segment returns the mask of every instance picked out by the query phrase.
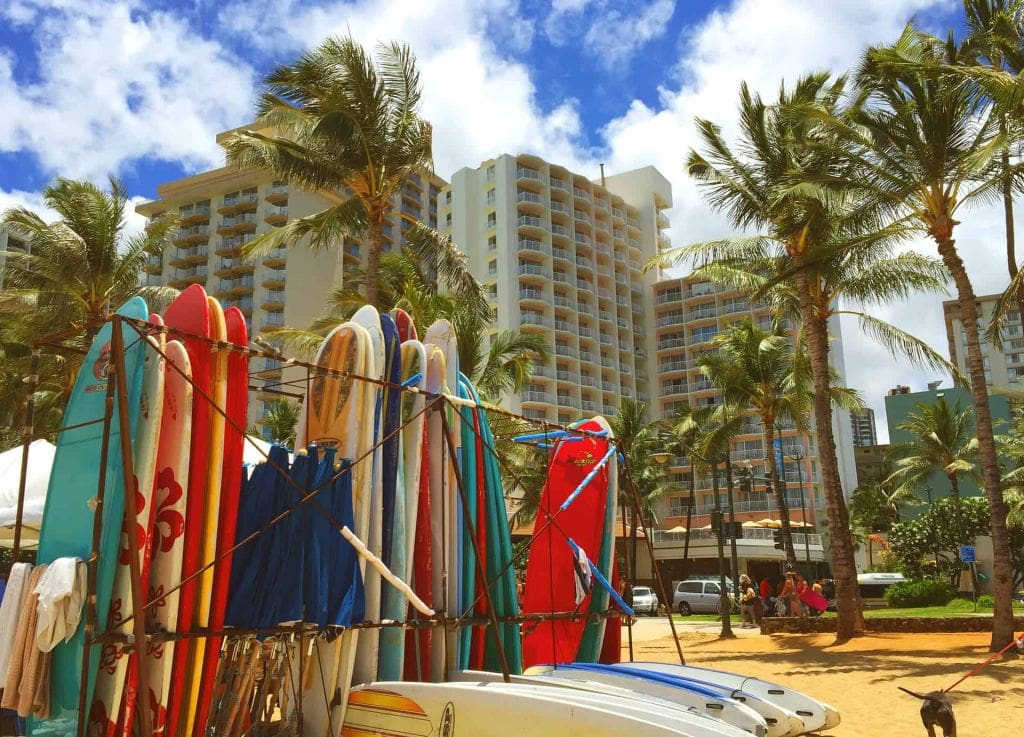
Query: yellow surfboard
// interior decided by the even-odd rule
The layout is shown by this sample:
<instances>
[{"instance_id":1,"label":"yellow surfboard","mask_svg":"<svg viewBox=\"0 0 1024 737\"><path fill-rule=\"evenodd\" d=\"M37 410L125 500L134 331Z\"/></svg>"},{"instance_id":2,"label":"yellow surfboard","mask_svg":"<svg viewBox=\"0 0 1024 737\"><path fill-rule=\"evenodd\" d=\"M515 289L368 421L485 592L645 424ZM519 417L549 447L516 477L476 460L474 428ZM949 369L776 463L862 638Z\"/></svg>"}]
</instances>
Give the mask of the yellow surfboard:
<instances>
[{"instance_id":1,"label":"yellow surfboard","mask_svg":"<svg viewBox=\"0 0 1024 737\"><path fill-rule=\"evenodd\" d=\"M207 484L208 491L204 524L200 567L208 565L216 559L216 552L224 438L224 412L226 407L227 391L228 351L213 349L211 365L211 396L217 408L210 411L210 426ZM190 659L190 674L185 702L189 711L185 726L184 737L192 734L196 716L206 643L205 638L195 638ZM208 628L214 577L214 568L210 567L200 575L196 604L196 627ZM215 298L208 297L210 316L210 336L212 340L226 341L227 333L223 309ZM197 397L194 401L207 401Z\"/></svg>"}]
</instances>

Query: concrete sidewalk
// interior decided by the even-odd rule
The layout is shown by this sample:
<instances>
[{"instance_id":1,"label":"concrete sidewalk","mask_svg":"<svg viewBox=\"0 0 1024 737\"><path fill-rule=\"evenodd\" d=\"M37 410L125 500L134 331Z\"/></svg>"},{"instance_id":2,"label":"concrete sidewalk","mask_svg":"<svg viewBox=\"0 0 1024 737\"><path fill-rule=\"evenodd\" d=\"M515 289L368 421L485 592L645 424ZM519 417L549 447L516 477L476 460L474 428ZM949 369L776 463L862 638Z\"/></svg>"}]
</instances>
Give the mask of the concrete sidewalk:
<instances>
[{"instance_id":1,"label":"concrete sidewalk","mask_svg":"<svg viewBox=\"0 0 1024 737\"><path fill-rule=\"evenodd\" d=\"M655 641L671 636L671 628L666 617L639 617L632 627L634 643ZM675 625L677 633L695 633L717 635L721 630L721 621L681 621L677 619ZM742 629L739 617L733 617L732 630L737 637L755 637L760 636L760 628ZM623 631L624 641L627 633Z\"/></svg>"}]
</instances>

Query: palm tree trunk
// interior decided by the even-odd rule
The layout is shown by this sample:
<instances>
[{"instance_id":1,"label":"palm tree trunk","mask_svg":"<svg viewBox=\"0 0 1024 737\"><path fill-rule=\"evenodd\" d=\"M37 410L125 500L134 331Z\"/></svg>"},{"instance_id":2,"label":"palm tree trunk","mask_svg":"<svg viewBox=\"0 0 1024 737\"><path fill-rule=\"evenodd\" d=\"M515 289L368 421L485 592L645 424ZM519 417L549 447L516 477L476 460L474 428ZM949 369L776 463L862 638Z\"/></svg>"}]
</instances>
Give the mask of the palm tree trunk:
<instances>
[{"instance_id":1,"label":"palm tree trunk","mask_svg":"<svg viewBox=\"0 0 1024 737\"><path fill-rule=\"evenodd\" d=\"M792 538L792 531L789 516L788 502L785 491L780 479L774 457L774 441L775 435L773 418L762 416L761 420L765 430L767 448L766 459L773 488L776 492L781 520L781 535L788 568L796 568L796 556Z\"/></svg>"},{"instance_id":2,"label":"palm tree trunk","mask_svg":"<svg viewBox=\"0 0 1024 737\"><path fill-rule=\"evenodd\" d=\"M692 457L690 459L690 492L686 518L686 529L684 541L683 561L682 580L688 579L689 569L689 550L692 522L692 515L695 502L696 472ZM671 610L671 601L667 605Z\"/></svg>"},{"instance_id":3,"label":"palm tree trunk","mask_svg":"<svg viewBox=\"0 0 1024 737\"><path fill-rule=\"evenodd\" d=\"M1004 148L1001 154L1001 169L1003 174L1002 185L1002 196L1004 212L1004 225L1008 271L1011 282L1017 275L1018 271L1015 253L1015 236L1013 200L1013 183L1010 174L1010 155L1008 146ZM1024 326L1024 291L1018 291L1016 298L1020 320ZM1000 122L1001 133L1006 134L1006 121L1005 116Z\"/></svg>"},{"instance_id":4,"label":"palm tree trunk","mask_svg":"<svg viewBox=\"0 0 1024 737\"><path fill-rule=\"evenodd\" d=\"M957 545L969 544L965 539L965 527L963 522L962 503L959 489L958 476L955 472L947 474L950 485L950 496L953 501L956 530ZM958 556L959 558L959 551L957 551Z\"/></svg>"},{"instance_id":5,"label":"palm tree trunk","mask_svg":"<svg viewBox=\"0 0 1024 737\"><path fill-rule=\"evenodd\" d=\"M994 597L993 627L990 650L996 653L1011 642L1014 636L1012 607L1013 571L1008 530L1006 525L1007 507L1001 490L1000 473L988 400L987 383L979 336L976 296L962 260L958 254L952 234L953 223L950 223L945 233L933 234L940 256L950 273L957 290L961 323L967 337L968 370L975 409L976 429L984 488L989 502L990 527L993 549L993 571L992 582Z\"/></svg>"},{"instance_id":6,"label":"palm tree trunk","mask_svg":"<svg viewBox=\"0 0 1024 737\"><path fill-rule=\"evenodd\" d=\"M380 278L379 269L382 251L382 220L371 213L371 220L368 235L369 244L366 267L365 288L366 292L365 297L368 304L380 309L379 300L379 284Z\"/></svg>"},{"instance_id":7,"label":"palm tree trunk","mask_svg":"<svg viewBox=\"0 0 1024 737\"><path fill-rule=\"evenodd\" d=\"M821 468L831 542L830 547L833 574L835 578L838 615L837 638L842 639L863 636L864 630L861 598L859 591L850 522L839 475L836 445L832 427L832 414L829 367L827 318L819 316L811 296L809 275L799 271L795 277L803 327L807 335L807 346L811 364L814 392L814 408L819 463Z\"/></svg>"}]
</instances>

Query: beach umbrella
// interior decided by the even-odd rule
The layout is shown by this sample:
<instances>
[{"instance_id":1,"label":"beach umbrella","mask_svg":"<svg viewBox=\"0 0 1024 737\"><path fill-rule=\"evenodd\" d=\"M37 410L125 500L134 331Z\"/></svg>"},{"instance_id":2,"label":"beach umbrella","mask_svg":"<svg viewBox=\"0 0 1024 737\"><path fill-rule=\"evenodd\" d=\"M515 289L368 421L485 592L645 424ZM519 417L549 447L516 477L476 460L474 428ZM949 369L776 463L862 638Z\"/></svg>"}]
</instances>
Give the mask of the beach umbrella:
<instances>
[{"instance_id":1,"label":"beach umbrella","mask_svg":"<svg viewBox=\"0 0 1024 737\"><path fill-rule=\"evenodd\" d=\"M22 523L22 546L33 549L38 543L38 538L55 451L55 446L43 438L30 443L27 468ZM19 445L0 454L0 547L12 547L17 513L18 494L23 451L23 447Z\"/></svg>"},{"instance_id":2,"label":"beach umbrella","mask_svg":"<svg viewBox=\"0 0 1024 737\"><path fill-rule=\"evenodd\" d=\"M790 527L802 528L813 527L811 524L800 521L790 520Z\"/></svg>"},{"instance_id":3,"label":"beach umbrella","mask_svg":"<svg viewBox=\"0 0 1024 737\"><path fill-rule=\"evenodd\" d=\"M747 528L759 528L763 526L759 522L751 521L746 521L742 523L742 527Z\"/></svg>"},{"instance_id":4,"label":"beach umbrella","mask_svg":"<svg viewBox=\"0 0 1024 737\"><path fill-rule=\"evenodd\" d=\"M666 532L671 533L684 533L688 530L685 526L680 525L667 530Z\"/></svg>"}]
</instances>

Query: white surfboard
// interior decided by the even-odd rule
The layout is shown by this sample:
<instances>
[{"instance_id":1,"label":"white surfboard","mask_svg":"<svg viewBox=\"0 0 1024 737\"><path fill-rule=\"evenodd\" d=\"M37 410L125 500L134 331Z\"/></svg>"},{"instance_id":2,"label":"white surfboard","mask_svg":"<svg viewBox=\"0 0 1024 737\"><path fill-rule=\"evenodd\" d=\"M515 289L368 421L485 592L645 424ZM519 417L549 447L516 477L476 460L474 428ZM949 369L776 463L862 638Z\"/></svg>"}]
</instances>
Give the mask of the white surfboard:
<instances>
[{"instance_id":1,"label":"white surfboard","mask_svg":"<svg viewBox=\"0 0 1024 737\"><path fill-rule=\"evenodd\" d=\"M840 723L840 712L833 707L787 687L755 678L718 670L661 663L636 662L620 664L622 667L699 680L746 692L792 711L803 720L807 731L812 732L833 728Z\"/></svg>"}]
</instances>

